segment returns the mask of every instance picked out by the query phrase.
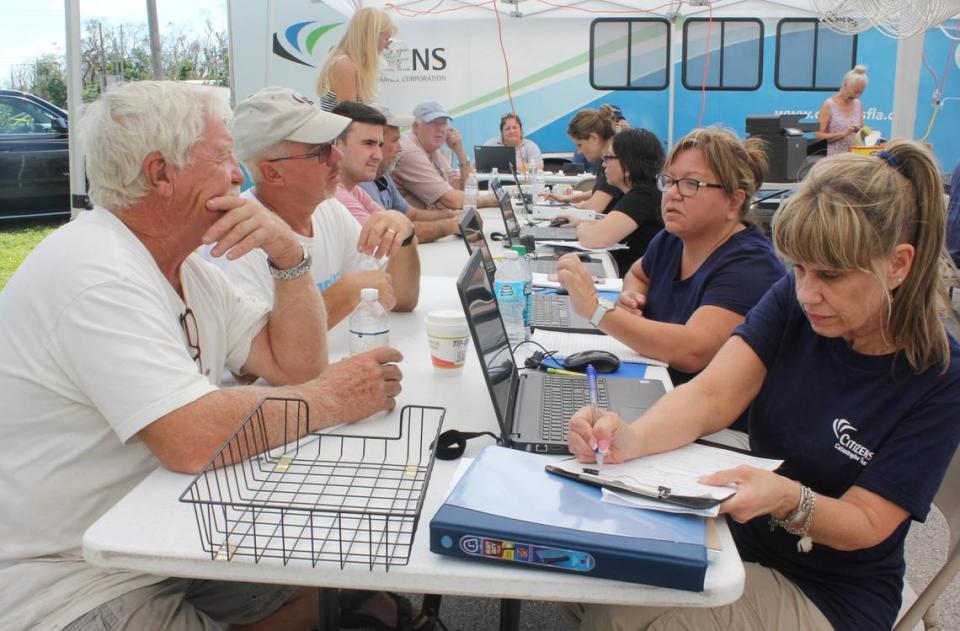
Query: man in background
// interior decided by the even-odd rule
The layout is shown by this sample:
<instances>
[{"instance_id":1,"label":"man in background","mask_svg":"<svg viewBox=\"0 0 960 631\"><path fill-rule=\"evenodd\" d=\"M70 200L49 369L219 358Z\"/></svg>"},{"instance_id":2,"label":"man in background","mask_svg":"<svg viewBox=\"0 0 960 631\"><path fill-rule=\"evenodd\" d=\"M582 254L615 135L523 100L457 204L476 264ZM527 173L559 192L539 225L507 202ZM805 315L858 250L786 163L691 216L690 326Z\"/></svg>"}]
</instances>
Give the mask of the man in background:
<instances>
[{"instance_id":1,"label":"man in background","mask_svg":"<svg viewBox=\"0 0 960 631\"><path fill-rule=\"evenodd\" d=\"M414 110L414 120L411 131L400 139L400 150L393 176L401 192L411 205L424 208L443 208L458 210L464 207L463 185L473 168L464 150L460 133L450 125L452 118L440 104L434 101L418 104ZM492 193L486 192L478 195L477 207L496 207L497 201ZM456 156L459 164L459 170L454 170L440 150L445 143Z\"/></svg>"}]
</instances>

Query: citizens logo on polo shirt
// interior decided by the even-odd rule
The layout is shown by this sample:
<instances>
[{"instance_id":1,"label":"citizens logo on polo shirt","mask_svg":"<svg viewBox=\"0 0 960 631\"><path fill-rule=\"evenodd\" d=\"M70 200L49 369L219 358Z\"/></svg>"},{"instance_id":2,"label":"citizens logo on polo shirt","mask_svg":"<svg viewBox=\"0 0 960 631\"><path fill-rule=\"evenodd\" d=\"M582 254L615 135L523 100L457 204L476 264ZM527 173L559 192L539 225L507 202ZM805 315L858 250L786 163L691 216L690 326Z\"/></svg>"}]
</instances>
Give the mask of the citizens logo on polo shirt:
<instances>
[{"instance_id":1,"label":"citizens logo on polo shirt","mask_svg":"<svg viewBox=\"0 0 960 631\"><path fill-rule=\"evenodd\" d=\"M852 433L859 431L847 419L837 418L832 422L833 432L837 439L834 448L851 459L859 462L862 466L866 466L875 453L852 438Z\"/></svg>"}]
</instances>

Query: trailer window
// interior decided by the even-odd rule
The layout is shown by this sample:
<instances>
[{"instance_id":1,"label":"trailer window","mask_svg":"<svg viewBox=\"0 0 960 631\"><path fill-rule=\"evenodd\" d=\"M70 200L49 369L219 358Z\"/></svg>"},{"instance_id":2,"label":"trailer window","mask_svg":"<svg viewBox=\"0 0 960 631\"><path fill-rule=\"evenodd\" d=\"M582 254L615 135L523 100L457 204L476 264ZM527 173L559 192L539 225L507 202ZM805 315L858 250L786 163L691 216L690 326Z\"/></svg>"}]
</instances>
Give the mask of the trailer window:
<instances>
[{"instance_id":1,"label":"trailer window","mask_svg":"<svg viewBox=\"0 0 960 631\"><path fill-rule=\"evenodd\" d=\"M690 18L684 24L682 86L695 91L703 88L710 90L756 90L761 86L763 51L763 25L760 20L751 18L720 18L716 19Z\"/></svg>"},{"instance_id":2,"label":"trailer window","mask_svg":"<svg viewBox=\"0 0 960 631\"><path fill-rule=\"evenodd\" d=\"M633 19L602 18L592 21L590 31L590 84L594 89L607 90L661 90L667 88L669 76L668 72L670 37L670 22L661 18L639 18Z\"/></svg>"},{"instance_id":3,"label":"trailer window","mask_svg":"<svg viewBox=\"0 0 960 631\"><path fill-rule=\"evenodd\" d=\"M822 25L817 19L797 18L786 18L778 21L777 30L775 68L775 84L780 90L832 91L840 88L844 74L856 64L857 34L841 34Z\"/></svg>"}]
</instances>

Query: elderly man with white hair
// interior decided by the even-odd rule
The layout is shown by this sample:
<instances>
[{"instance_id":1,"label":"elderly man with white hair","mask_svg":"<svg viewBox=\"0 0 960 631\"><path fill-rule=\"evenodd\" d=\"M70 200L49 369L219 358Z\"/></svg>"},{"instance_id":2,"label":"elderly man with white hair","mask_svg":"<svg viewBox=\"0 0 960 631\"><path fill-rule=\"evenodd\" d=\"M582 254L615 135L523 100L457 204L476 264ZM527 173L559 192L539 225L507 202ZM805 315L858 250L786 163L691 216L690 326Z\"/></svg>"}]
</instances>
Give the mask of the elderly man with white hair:
<instances>
[{"instance_id":1,"label":"elderly man with white hair","mask_svg":"<svg viewBox=\"0 0 960 631\"><path fill-rule=\"evenodd\" d=\"M381 303L387 310L410 311L416 307L419 297L420 264L413 223L400 212L379 213L361 226L336 196L343 155L337 143L331 142L352 123L349 118L321 111L308 99L288 88L270 85L238 104L230 129L235 139L235 153L247 168L255 185L241 196L251 200L258 200L292 228L294 235L313 259L312 277L326 304L328 326L333 327L352 312L359 302L361 288L378 288ZM265 264L267 252L260 250L223 266L228 276L242 291L266 300L271 300L273 286ZM302 133L304 121L330 120L332 136L320 144Z\"/></svg>"},{"instance_id":2,"label":"elderly man with white hair","mask_svg":"<svg viewBox=\"0 0 960 631\"><path fill-rule=\"evenodd\" d=\"M439 102L427 101L415 106L412 130L401 138L399 155L393 174L393 178L410 204L420 208L433 208L462 209L464 205L463 187L473 168L464 150L462 138L458 130L451 126L452 117ZM498 201L491 192L478 195L477 207L496 206ZM458 158L459 170L454 170L440 149L445 143Z\"/></svg>"},{"instance_id":3,"label":"elderly man with white hair","mask_svg":"<svg viewBox=\"0 0 960 631\"><path fill-rule=\"evenodd\" d=\"M255 201L236 196L243 179L224 120L229 111L215 94L174 82L140 82L109 91L88 107L79 125L95 209L50 235L29 255L0 296L0 394L5 409L0 417L0 501L4 507L0 528L0 629L209 629L257 623L263 628L309 629L318 622L316 599L303 589L169 578L93 567L85 562L80 550L83 531L159 465L181 472L198 472L265 396L306 399L311 410L310 429L359 420L392 407L400 390L399 351L386 347L327 366L325 306L308 273L312 260L284 221ZM239 295L221 272L192 253L203 243L214 244L213 253L235 259L257 247L265 252L274 285L272 305ZM333 139L342 127L336 119L320 118L305 122L302 135L319 144ZM218 387L223 368L260 375L275 387ZM283 441L283 418L266 415L266 429L274 445Z\"/></svg>"}]
</instances>

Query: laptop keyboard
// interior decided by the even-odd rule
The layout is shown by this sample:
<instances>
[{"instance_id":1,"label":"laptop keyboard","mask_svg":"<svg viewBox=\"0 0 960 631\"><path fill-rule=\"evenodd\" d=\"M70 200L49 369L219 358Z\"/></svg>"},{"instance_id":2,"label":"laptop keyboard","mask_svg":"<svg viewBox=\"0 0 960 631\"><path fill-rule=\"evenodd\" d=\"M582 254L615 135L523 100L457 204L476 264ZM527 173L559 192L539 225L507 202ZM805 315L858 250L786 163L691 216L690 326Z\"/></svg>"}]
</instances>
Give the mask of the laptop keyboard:
<instances>
[{"instance_id":1,"label":"laptop keyboard","mask_svg":"<svg viewBox=\"0 0 960 631\"><path fill-rule=\"evenodd\" d=\"M541 440L553 442L565 442L567 437L567 426L569 418L580 408L590 403L588 378L549 374L544 377L541 403L543 412L541 427ZM598 406L602 409L608 409L608 403L605 379L598 378Z\"/></svg>"},{"instance_id":2,"label":"laptop keyboard","mask_svg":"<svg viewBox=\"0 0 960 631\"><path fill-rule=\"evenodd\" d=\"M533 311L532 318L534 325L542 326L565 327L569 326L570 319L569 308L570 302L564 297L553 295L535 295L532 302Z\"/></svg>"},{"instance_id":3,"label":"laptop keyboard","mask_svg":"<svg viewBox=\"0 0 960 631\"><path fill-rule=\"evenodd\" d=\"M557 257L549 256L528 260L532 272L536 273L551 274L556 273L556 265ZM591 261L584 264L588 272L594 276L601 277L605 277L605 271L602 262L596 261Z\"/></svg>"}]
</instances>

